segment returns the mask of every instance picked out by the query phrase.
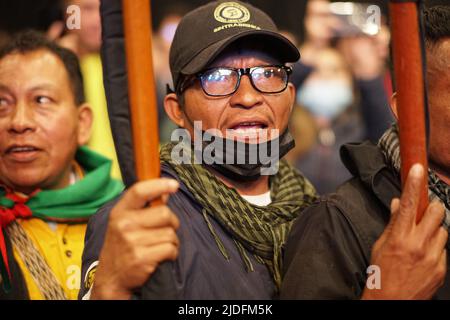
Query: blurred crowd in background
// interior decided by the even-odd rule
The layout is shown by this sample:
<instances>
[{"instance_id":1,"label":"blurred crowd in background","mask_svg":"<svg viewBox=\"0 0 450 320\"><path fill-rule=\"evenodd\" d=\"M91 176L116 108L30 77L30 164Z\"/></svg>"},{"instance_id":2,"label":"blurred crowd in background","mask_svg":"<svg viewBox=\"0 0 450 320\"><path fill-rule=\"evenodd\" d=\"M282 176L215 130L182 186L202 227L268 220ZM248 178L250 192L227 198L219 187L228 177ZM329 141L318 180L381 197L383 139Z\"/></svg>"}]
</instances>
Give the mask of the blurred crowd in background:
<instances>
[{"instance_id":1,"label":"blurred crowd in background","mask_svg":"<svg viewBox=\"0 0 450 320\"><path fill-rule=\"evenodd\" d=\"M342 144L369 139L376 142L394 120L388 106L393 90L393 76L390 70L390 40L389 19L386 9L386 1L373 1L353 3L338 3L327 0L281 1L248 1L270 14L281 29L300 49L302 59L293 66L294 70L291 80L297 87L297 103L292 114L290 128L296 140L296 147L287 157L316 187L321 194L334 191L338 185L348 179L350 175L339 160L339 148ZM103 87L101 54L101 20L99 12L100 0L1 0L0 5L0 46L8 41L14 33L31 28L44 32L49 38L74 51L78 56L81 63L87 100L93 107L95 119L90 147L114 160L113 176L121 177L110 128ZM165 115L162 103L166 90L166 84L171 84L171 76L169 68L169 49L178 23L185 12L208 1L152 1L153 25L153 58L158 100L160 135L161 142L168 142L175 127ZM81 24L79 29L66 30L67 7L77 5L81 10ZM371 11L370 4L375 4L381 12ZM428 1L434 5L445 1ZM375 14L370 20L367 11Z\"/></svg>"}]
</instances>

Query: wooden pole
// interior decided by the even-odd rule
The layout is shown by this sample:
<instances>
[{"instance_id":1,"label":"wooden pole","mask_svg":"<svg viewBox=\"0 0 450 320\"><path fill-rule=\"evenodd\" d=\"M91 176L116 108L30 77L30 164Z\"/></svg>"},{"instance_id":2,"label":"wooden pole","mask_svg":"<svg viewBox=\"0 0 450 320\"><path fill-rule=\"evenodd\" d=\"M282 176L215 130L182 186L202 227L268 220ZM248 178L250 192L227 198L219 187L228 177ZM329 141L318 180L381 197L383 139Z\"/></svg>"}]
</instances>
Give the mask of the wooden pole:
<instances>
[{"instance_id":1,"label":"wooden pole","mask_svg":"<svg viewBox=\"0 0 450 320\"><path fill-rule=\"evenodd\" d=\"M420 27L417 1L410 0L398 1L390 1L390 14L392 27L394 62L396 83L398 118L400 134L400 151L402 162L402 183L404 184L411 166L417 163L422 164L427 172L428 168L426 139L425 94L425 89ZM421 189L421 197L416 222L420 221L428 204L428 173Z\"/></svg>"},{"instance_id":2,"label":"wooden pole","mask_svg":"<svg viewBox=\"0 0 450 320\"><path fill-rule=\"evenodd\" d=\"M150 0L123 0L123 11L126 55L127 61L129 95L130 111L133 135L136 174L139 181L156 178L160 177L159 146L158 121L156 93L153 68L152 53L151 12Z\"/></svg>"}]
</instances>

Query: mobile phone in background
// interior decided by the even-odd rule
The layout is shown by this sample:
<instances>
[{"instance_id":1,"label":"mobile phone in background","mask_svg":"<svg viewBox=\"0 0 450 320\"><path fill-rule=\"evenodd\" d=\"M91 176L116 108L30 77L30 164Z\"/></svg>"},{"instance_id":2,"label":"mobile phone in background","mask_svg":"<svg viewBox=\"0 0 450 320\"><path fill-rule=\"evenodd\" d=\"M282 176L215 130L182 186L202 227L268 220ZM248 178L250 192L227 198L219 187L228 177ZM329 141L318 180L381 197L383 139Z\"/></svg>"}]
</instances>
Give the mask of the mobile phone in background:
<instances>
[{"instance_id":1,"label":"mobile phone in background","mask_svg":"<svg viewBox=\"0 0 450 320\"><path fill-rule=\"evenodd\" d=\"M372 4L366 4L351 2L334 2L330 4L330 11L337 21L334 31L335 37L348 37L365 35L374 36L380 32L381 26L381 10L379 6Z\"/></svg>"}]
</instances>

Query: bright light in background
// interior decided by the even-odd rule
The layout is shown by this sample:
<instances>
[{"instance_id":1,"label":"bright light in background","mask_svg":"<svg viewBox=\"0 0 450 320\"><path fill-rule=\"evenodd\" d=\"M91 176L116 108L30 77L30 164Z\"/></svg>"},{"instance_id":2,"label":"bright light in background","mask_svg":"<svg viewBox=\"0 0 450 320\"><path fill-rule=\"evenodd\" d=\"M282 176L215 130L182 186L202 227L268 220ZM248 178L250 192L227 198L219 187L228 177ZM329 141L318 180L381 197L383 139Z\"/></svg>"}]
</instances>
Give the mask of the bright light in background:
<instances>
[{"instance_id":1,"label":"bright light in background","mask_svg":"<svg viewBox=\"0 0 450 320\"><path fill-rule=\"evenodd\" d=\"M376 35L380 31L380 27L377 24L373 23L367 23L363 28L363 32L369 35Z\"/></svg>"},{"instance_id":2,"label":"bright light in background","mask_svg":"<svg viewBox=\"0 0 450 320\"><path fill-rule=\"evenodd\" d=\"M329 4L330 12L338 17L343 24L343 29L348 33L353 33L355 34L362 33L373 36L379 33L381 26L381 11L380 7L376 5L348 2L335 2Z\"/></svg>"},{"instance_id":3,"label":"bright light in background","mask_svg":"<svg viewBox=\"0 0 450 320\"><path fill-rule=\"evenodd\" d=\"M355 10L355 4L351 2L335 2L330 4L330 11L335 14L344 15L353 15L353 14Z\"/></svg>"}]
</instances>

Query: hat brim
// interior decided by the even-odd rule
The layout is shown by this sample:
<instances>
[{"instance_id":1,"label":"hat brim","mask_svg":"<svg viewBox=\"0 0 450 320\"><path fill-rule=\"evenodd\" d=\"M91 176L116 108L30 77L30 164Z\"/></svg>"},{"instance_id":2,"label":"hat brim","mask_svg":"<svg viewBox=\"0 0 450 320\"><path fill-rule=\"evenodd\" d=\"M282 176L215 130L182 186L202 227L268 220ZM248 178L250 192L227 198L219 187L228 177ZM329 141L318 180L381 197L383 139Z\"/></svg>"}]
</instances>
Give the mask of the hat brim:
<instances>
[{"instance_id":1,"label":"hat brim","mask_svg":"<svg viewBox=\"0 0 450 320\"><path fill-rule=\"evenodd\" d=\"M295 62L299 60L300 54L295 45L286 38L278 33L265 30L248 30L224 39L217 42L204 49L196 55L195 55L193 59L182 68L181 73L185 75L191 75L199 72L205 68L209 64L222 52L233 43L243 39L255 41L262 41L268 49L267 51L276 58L280 60L281 63L291 62Z\"/></svg>"}]
</instances>

